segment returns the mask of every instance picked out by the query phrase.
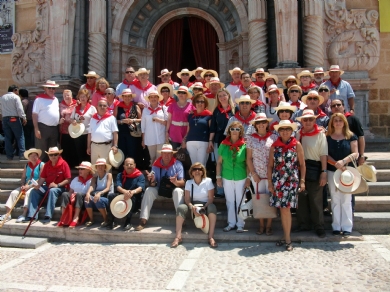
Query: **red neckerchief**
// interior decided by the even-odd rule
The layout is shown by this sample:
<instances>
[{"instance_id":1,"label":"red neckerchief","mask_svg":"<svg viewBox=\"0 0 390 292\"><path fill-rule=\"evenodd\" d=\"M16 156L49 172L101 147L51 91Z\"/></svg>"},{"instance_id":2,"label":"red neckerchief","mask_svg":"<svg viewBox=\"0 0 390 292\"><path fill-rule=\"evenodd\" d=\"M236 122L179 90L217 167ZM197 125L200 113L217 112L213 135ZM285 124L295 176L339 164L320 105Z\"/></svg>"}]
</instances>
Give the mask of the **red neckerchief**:
<instances>
[{"instance_id":1,"label":"red neckerchief","mask_svg":"<svg viewBox=\"0 0 390 292\"><path fill-rule=\"evenodd\" d=\"M189 82L187 84L181 83L180 86L187 86L185 87L189 88L195 83Z\"/></svg>"},{"instance_id":2,"label":"red neckerchief","mask_svg":"<svg viewBox=\"0 0 390 292\"><path fill-rule=\"evenodd\" d=\"M235 118L239 120L242 124L248 124L249 126L250 121L251 121L255 118L256 114L255 112L251 111L250 115L245 119L244 119L240 116L239 112L236 112L235 114Z\"/></svg>"},{"instance_id":3,"label":"red neckerchief","mask_svg":"<svg viewBox=\"0 0 390 292\"><path fill-rule=\"evenodd\" d=\"M267 132L263 137L261 136L257 133L253 133L251 136L258 139L260 141L265 140L272 135L272 132Z\"/></svg>"},{"instance_id":4,"label":"red neckerchief","mask_svg":"<svg viewBox=\"0 0 390 292\"><path fill-rule=\"evenodd\" d=\"M242 84L242 82L239 86L240 91L247 93L247 89L244 88ZM252 82L248 88L248 89L256 85Z\"/></svg>"},{"instance_id":5,"label":"red neckerchief","mask_svg":"<svg viewBox=\"0 0 390 292\"><path fill-rule=\"evenodd\" d=\"M77 101L74 99L73 98L69 106L63 99L61 102L61 104L67 107L71 107L77 104Z\"/></svg>"},{"instance_id":6,"label":"red neckerchief","mask_svg":"<svg viewBox=\"0 0 390 292\"><path fill-rule=\"evenodd\" d=\"M281 147L283 153L287 152L290 148L291 149L297 145L297 140L293 137L290 138L287 144L283 143L282 139L280 137L273 143L272 147Z\"/></svg>"},{"instance_id":7,"label":"red neckerchief","mask_svg":"<svg viewBox=\"0 0 390 292\"><path fill-rule=\"evenodd\" d=\"M85 87L86 89L91 91L93 94L96 90L96 84L95 82L95 86L91 87L87 82L85 85Z\"/></svg>"},{"instance_id":8,"label":"red neckerchief","mask_svg":"<svg viewBox=\"0 0 390 292\"><path fill-rule=\"evenodd\" d=\"M164 104L164 101L165 100L162 100L158 103L163 106L164 105L165 105L167 107L176 101L175 100L175 99L171 97L168 97L167 102Z\"/></svg>"},{"instance_id":9,"label":"red neckerchief","mask_svg":"<svg viewBox=\"0 0 390 292\"><path fill-rule=\"evenodd\" d=\"M164 169L166 169L166 170L172 166L176 161L177 160L173 157L172 157L170 162L169 162L167 166L163 165L162 162L162 157L158 158L153 164L153 166Z\"/></svg>"},{"instance_id":10,"label":"red neckerchief","mask_svg":"<svg viewBox=\"0 0 390 292\"><path fill-rule=\"evenodd\" d=\"M36 98L40 98L52 100L55 99L55 96L51 97L45 93L41 94L40 94L36 96Z\"/></svg>"},{"instance_id":11,"label":"red neckerchief","mask_svg":"<svg viewBox=\"0 0 390 292\"><path fill-rule=\"evenodd\" d=\"M81 104L77 105L75 109L75 111L79 116L83 116L89 109L91 106L91 105L88 101L84 108L83 112L81 112Z\"/></svg>"},{"instance_id":12,"label":"red neckerchief","mask_svg":"<svg viewBox=\"0 0 390 292\"><path fill-rule=\"evenodd\" d=\"M154 114L155 112L157 115L158 111L162 110L162 108L158 106L156 109L153 109L150 107L147 108L150 110L150 115Z\"/></svg>"},{"instance_id":13,"label":"red neckerchief","mask_svg":"<svg viewBox=\"0 0 390 292\"><path fill-rule=\"evenodd\" d=\"M321 110L322 109L318 107L316 111L319 117L323 117L328 116Z\"/></svg>"},{"instance_id":14,"label":"red neckerchief","mask_svg":"<svg viewBox=\"0 0 390 292\"><path fill-rule=\"evenodd\" d=\"M143 91L146 91L154 85L148 81L147 85L143 88L139 80L134 80L132 85L133 85L139 89Z\"/></svg>"},{"instance_id":15,"label":"red neckerchief","mask_svg":"<svg viewBox=\"0 0 390 292\"><path fill-rule=\"evenodd\" d=\"M93 177L91 173L90 175L86 176L88 177L84 179L82 176L80 176L78 177L79 183L80 181L83 185L87 185L85 184Z\"/></svg>"},{"instance_id":16,"label":"red neckerchief","mask_svg":"<svg viewBox=\"0 0 390 292\"><path fill-rule=\"evenodd\" d=\"M105 92L99 91L101 90L97 90L96 89L95 94L97 94L101 97L99 98L104 98L105 96Z\"/></svg>"},{"instance_id":17,"label":"red neckerchief","mask_svg":"<svg viewBox=\"0 0 390 292\"><path fill-rule=\"evenodd\" d=\"M220 112L220 113L225 114L226 118L229 119L228 111L229 112L231 112L231 107L229 104L226 110L224 109L223 108L220 103L218 106L218 108Z\"/></svg>"},{"instance_id":18,"label":"red neckerchief","mask_svg":"<svg viewBox=\"0 0 390 292\"><path fill-rule=\"evenodd\" d=\"M108 106L108 108L113 110L120 102L119 100L115 99L114 99L112 104Z\"/></svg>"},{"instance_id":19,"label":"red neckerchief","mask_svg":"<svg viewBox=\"0 0 390 292\"><path fill-rule=\"evenodd\" d=\"M305 127L302 127L299 133L300 133L300 139L301 141L304 136L314 136L320 133L321 131L321 130L318 126L316 123L314 126L314 130L310 132L307 133L303 132L304 128Z\"/></svg>"},{"instance_id":20,"label":"red neckerchief","mask_svg":"<svg viewBox=\"0 0 390 292\"><path fill-rule=\"evenodd\" d=\"M230 146L230 150L238 152L240 147L244 144L245 144L245 142L243 138L238 139L235 143L232 143L229 136L220 143L229 146Z\"/></svg>"},{"instance_id":21,"label":"red neckerchief","mask_svg":"<svg viewBox=\"0 0 390 292\"><path fill-rule=\"evenodd\" d=\"M130 102L129 105L125 105L125 104L123 101L119 103L118 106L119 107L123 108L125 111L125 117L128 118L130 114L131 109L133 105L133 102Z\"/></svg>"},{"instance_id":22,"label":"red neckerchief","mask_svg":"<svg viewBox=\"0 0 390 292\"><path fill-rule=\"evenodd\" d=\"M233 81L231 81L229 85L235 86L239 87L241 85L241 81L238 82L240 83L236 83Z\"/></svg>"},{"instance_id":23,"label":"red neckerchief","mask_svg":"<svg viewBox=\"0 0 390 292\"><path fill-rule=\"evenodd\" d=\"M107 111L104 115L99 118L98 114L96 112L92 117L92 118L97 120L98 122L96 123L98 123L103 120L111 116L111 114Z\"/></svg>"},{"instance_id":24,"label":"red neckerchief","mask_svg":"<svg viewBox=\"0 0 390 292\"><path fill-rule=\"evenodd\" d=\"M303 92L307 92L312 89L316 87L316 84L314 83L310 83L309 86L305 86L301 85L302 90Z\"/></svg>"},{"instance_id":25,"label":"red neckerchief","mask_svg":"<svg viewBox=\"0 0 390 292\"><path fill-rule=\"evenodd\" d=\"M168 83L172 85L174 85L173 79L172 81L171 79Z\"/></svg>"},{"instance_id":26,"label":"red neckerchief","mask_svg":"<svg viewBox=\"0 0 390 292\"><path fill-rule=\"evenodd\" d=\"M31 175L30 179L33 178L35 168L42 162L40 161L42 160L38 159L36 165L34 166L33 167L31 162L28 162L28 166L30 167L31 171Z\"/></svg>"},{"instance_id":27,"label":"red neckerchief","mask_svg":"<svg viewBox=\"0 0 390 292\"><path fill-rule=\"evenodd\" d=\"M338 87L341 82L341 78L340 78L335 82L334 82L330 79L329 79L332 85L336 88L338 88Z\"/></svg>"},{"instance_id":28,"label":"red neckerchief","mask_svg":"<svg viewBox=\"0 0 390 292\"><path fill-rule=\"evenodd\" d=\"M257 101L253 104L252 103L252 107L250 108L254 109L256 105L257 106L261 106L264 105L265 106L263 102L259 100L255 100Z\"/></svg>"},{"instance_id":29,"label":"red neckerchief","mask_svg":"<svg viewBox=\"0 0 390 292\"><path fill-rule=\"evenodd\" d=\"M260 87L261 88L264 86L265 82L266 81L259 82L257 81L253 83L255 84L255 85Z\"/></svg>"},{"instance_id":30,"label":"red neckerchief","mask_svg":"<svg viewBox=\"0 0 390 292\"><path fill-rule=\"evenodd\" d=\"M55 166L51 166L54 168L58 168L62 166L62 165L65 161L60 155L58 159L58 160ZM51 161L49 161L45 163L46 165L46 163L51 164Z\"/></svg>"},{"instance_id":31,"label":"red neckerchief","mask_svg":"<svg viewBox=\"0 0 390 292\"><path fill-rule=\"evenodd\" d=\"M129 88L131 84L132 85L134 82L134 80L130 82L126 79L124 79L122 83L128 86L126 87Z\"/></svg>"},{"instance_id":32,"label":"red neckerchief","mask_svg":"<svg viewBox=\"0 0 390 292\"><path fill-rule=\"evenodd\" d=\"M208 93L204 93L205 96L210 99L215 99L216 97L216 95L209 92Z\"/></svg>"},{"instance_id":33,"label":"red neckerchief","mask_svg":"<svg viewBox=\"0 0 390 292\"><path fill-rule=\"evenodd\" d=\"M204 116L211 116L212 114L212 112L206 109L204 110L200 113L199 114L196 110L193 114L193 117Z\"/></svg>"},{"instance_id":34,"label":"red neckerchief","mask_svg":"<svg viewBox=\"0 0 390 292\"><path fill-rule=\"evenodd\" d=\"M142 173L142 172L136 168L135 168L133 172L131 174L127 174L125 170L122 173L122 186L123 188L126 181L127 178L135 178L143 174Z\"/></svg>"},{"instance_id":35,"label":"red neckerchief","mask_svg":"<svg viewBox=\"0 0 390 292\"><path fill-rule=\"evenodd\" d=\"M345 112L347 113L344 113L344 115L347 119L350 115L351 116L353 115L349 112Z\"/></svg>"},{"instance_id":36,"label":"red neckerchief","mask_svg":"<svg viewBox=\"0 0 390 292\"><path fill-rule=\"evenodd\" d=\"M294 106L294 105L298 108L300 108L300 102L298 101L294 102L291 102L291 105Z\"/></svg>"}]
</instances>

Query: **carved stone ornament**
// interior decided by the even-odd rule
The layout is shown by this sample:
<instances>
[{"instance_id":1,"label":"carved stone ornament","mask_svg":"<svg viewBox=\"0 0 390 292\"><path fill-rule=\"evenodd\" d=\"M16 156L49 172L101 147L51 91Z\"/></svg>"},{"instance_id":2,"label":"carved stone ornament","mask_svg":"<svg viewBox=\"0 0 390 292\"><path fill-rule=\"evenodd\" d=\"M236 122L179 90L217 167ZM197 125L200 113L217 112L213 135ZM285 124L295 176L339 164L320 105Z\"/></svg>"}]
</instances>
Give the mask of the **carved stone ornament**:
<instances>
[{"instance_id":1,"label":"carved stone ornament","mask_svg":"<svg viewBox=\"0 0 390 292\"><path fill-rule=\"evenodd\" d=\"M12 52L12 76L14 81L21 86L34 85L38 82L44 81L47 77L51 75L51 67L49 62L50 58L50 46L47 46L49 36L48 35L48 7L49 3L45 0L37 0L36 13L36 28L32 31L24 31L13 35L11 39L14 43L15 46Z\"/></svg>"},{"instance_id":2,"label":"carved stone ornament","mask_svg":"<svg viewBox=\"0 0 390 292\"><path fill-rule=\"evenodd\" d=\"M369 70L376 66L379 60L380 48L379 32L376 26L379 15L378 11L373 10L367 11L367 9L354 9L346 10L345 0L325 0L325 16L326 24L325 29L328 36L327 51L328 60L329 64L338 64L343 70L352 71L356 71Z\"/></svg>"}]
</instances>

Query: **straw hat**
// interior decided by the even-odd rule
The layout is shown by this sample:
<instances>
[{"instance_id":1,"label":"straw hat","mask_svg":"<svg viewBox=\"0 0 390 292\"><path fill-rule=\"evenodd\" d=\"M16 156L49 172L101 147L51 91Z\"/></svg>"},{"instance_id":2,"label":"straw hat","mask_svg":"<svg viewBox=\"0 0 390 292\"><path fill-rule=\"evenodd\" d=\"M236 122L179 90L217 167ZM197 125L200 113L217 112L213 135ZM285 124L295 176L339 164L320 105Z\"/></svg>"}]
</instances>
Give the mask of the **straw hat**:
<instances>
[{"instance_id":1,"label":"straw hat","mask_svg":"<svg viewBox=\"0 0 390 292\"><path fill-rule=\"evenodd\" d=\"M145 95L145 99L148 103L149 101L149 96L153 95L157 95L159 97L159 101L163 100L163 96L159 94L159 92L155 90L151 91L150 91L146 97Z\"/></svg>"},{"instance_id":2,"label":"straw hat","mask_svg":"<svg viewBox=\"0 0 390 292\"><path fill-rule=\"evenodd\" d=\"M24 152L24 156L28 161L28 156L32 153L36 153L38 156L39 157L41 156L42 152L40 149L32 148L30 148L30 149Z\"/></svg>"},{"instance_id":3,"label":"straw hat","mask_svg":"<svg viewBox=\"0 0 390 292\"><path fill-rule=\"evenodd\" d=\"M169 95L172 96L173 96L174 90L171 84L169 83L162 83L157 86L157 90L160 95L162 94L161 91L161 90L163 87L167 87L170 91Z\"/></svg>"},{"instance_id":4,"label":"straw hat","mask_svg":"<svg viewBox=\"0 0 390 292\"><path fill-rule=\"evenodd\" d=\"M245 71L240 69L239 67L235 67L234 69L230 70L229 71L230 75L234 74L232 73L234 72L238 72L236 71L240 72L240 74L244 73Z\"/></svg>"},{"instance_id":5,"label":"straw hat","mask_svg":"<svg viewBox=\"0 0 390 292\"><path fill-rule=\"evenodd\" d=\"M160 153L165 152L172 152L174 154L178 152L176 151L174 151L172 145L170 144L163 144L162 149L157 151Z\"/></svg>"},{"instance_id":6,"label":"straw hat","mask_svg":"<svg viewBox=\"0 0 390 292\"><path fill-rule=\"evenodd\" d=\"M197 216L194 219L194 221L196 228L200 228L204 233L208 234L209 230L209 221L208 217L205 214L201 214L203 215Z\"/></svg>"},{"instance_id":7,"label":"straw hat","mask_svg":"<svg viewBox=\"0 0 390 292\"><path fill-rule=\"evenodd\" d=\"M145 73L149 74L150 72L150 70L148 70L145 68L140 68L139 70L135 72L135 75L138 76L140 74Z\"/></svg>"},{"instance_id":8,"label":"straw hat","mask_svg":"<svg viewBox=\"0 0 390 292\"><path fill-rule=\"evenodd\" d=\"M265 78L265 80L270 79L270 78L274 79L275 83L278 84L278 77L277 76L272 74L268 74Z\"/></svg>"},{"instance_id":9,"label":"straw hat","mask_svg":"<svg viewBox=\"0 0 390 292\"><path fill-rule=\"evenodd\" d=\"M213 73L214 77L218 77L218 73L214 70L210 69L204 69L202 73L201 72L201 76L204 80L204 75L208 72Z\"/></svg>"},{"instance_id":10,"label":"straw hat","mask_svg":"<svg viewBox=\"0 0 390 292\"><path fill-rule=\"evenodd\" d=\"M274 108L276 111L284 109L285 110L289 110L293 112L294 112L298 109L297 108L296 106L292 106L291 104L287 102L281 101L278 106L279 107Z\"/></svg>"},{"instance_id":11,"label":"straw hat","mask_svg":"<svg viewBox=\"0 0 390 292\"><path fill-rule=\"evenodd\" d=\"M287 87L286 82L290 80L295 80L298 86L299 84L300 86L300 80L293 75L289 75L287 78L282 81L283 86L286 87Z\"/></svg>"},{"instance_id":12,"label":"straw hat","mask_svg":"<svg viewBox=\"0 0 390 292\"><path fill-rule=\"evenodd\" d=\"M177 77L181 79L181 75L184 74L189 74L190 77L194 74L193 71L191 71L185 68L186 69L183 69L179 72L177 73Z\"/></svg>"},{"instance_id":13,"label":"straw hat","mask_svg":"<svg viewBox=\"0 0 390 292\"><path fill-rule=\"evenodd\" d=\"M124 153L118 147L118 150L116 154L114 156L113 150L110 150L109 153L109 157L108 155L109 162L113 167L117 168L121 167L120 166L123 162L125 158L124 155Z\"/></svg>"},{"instance_id":14,"label":"straw hat","mask_svg":"<svg viewBox=\"0 0 390 292\"><path fill-rule=\"evenodd\" d=\"M336 170L333 177L335 185L340 191L345 193L349 193L353 192L357 190L360 184L361 180L361 176L358 170L353 167L346 166L346 170L343 171L339 169Z\"/></svg>"},{"instance_id":15,"label":"straw hat","mask_svg":"<svg viewBox=\"0 0 390 292\"><path fill-rule=\"evenodd\" d=\"M300 123L303 118L317 118L318 116L319 115L315 115L313 110L309 109L304 109L302 115L300 117L296 117L296 121L297 119Z\"/></svg>"},{"instance_id":16,"label":"straw hat","mask_svg":"<svg viewBox=\"0 0 390 292\"><path fill-rule=\"evenodd\" d=\"M252 74L252 78L255 79L256 79L256 74L262 73L266 76L263 78L268 78L266 77L270 74L267 72L265 72L263 68L257 68L255 72L253 73Z\"/></svg>"},{"instance_id":17,"label":"straw hat","mask_svg":"<svg viewBox=\"0 0 390 292\"><path fill-rule=\"evenodd\" d=\"M68 131L70 136L73 138L77 138L79 137L84 133L85 129L85 125L82 123L78 123L75 125L74 125L71 123L68 127Z\"/></svg>"},{"instance_id":18,"label":"straw hat","mask_svg":"<svg viewBox=\"0 0 390 292\"><path fill-rule=\"evenodd\" d=\"M372 182L376 182L377 180L376 174L377 172L374 166L373 165L369 165L364 163L360 166L357 167L357 169L364 179L365 179Z\"/></svg>"},{"instance_id":19,"label":"straw hat","mask_svg":"<svg viewBox=\"0 0 390 292\"><path fill-rule=\"evenodd\" d=\"M236 98L235 101L236 104L239 104L241 102L251 102L252 104L256 102L256 101L251 99L249 95L244 95L240 96L240 98Z\"/></svg>"},{"instance_id":20,"label":"straw hat","mask_svg":"<svg viewBox=\"0 0 390 292\"><path fill-rule=\"evenodd\" d=\"M307 104L307 98L310 97L317 97L319 100L319 105L320 105L324 102L324 98L321 94L320 96L319 93L315 90L310 90L307 95L302 96L301 101L306 104Z\"/></svg>"},{"instance_id":21,"label":"straw hat","mask_svg":"<svg viewBox=\"0 0 390 292\"><path fill-rule=\"evenodd\" d=\"M187 98L187 99L191 99L192 98L192 94L189 91L188 87L184 86L180 86L177 90L174 90L175 95L178 96L178 92L181 91L182 91L186 92Z\"/></svg>"},{"instance_id":22,"label":"straw hat","mask_svg":"<svg viewBox=\"0 0 390 292\"><path fill-rule=\"evenodd\" d=\"M55 88L59 87L58 83L57 85L56 82L51 80L48 80L45 82L46 83L40 86L45 87Z\"/></svg>"},{"instance_id":23,"label":"straw hat","mask_svg":"<svg viewBox=\"0 0 390 292\"><path fill-rule=\"evenodd\" d=\"M311 76L309 77L313 78L313 74L308 70L305 70L301 71L301 72L297 74L297 78L299 79L303 76Z\"/></svg>"},{"instance_id":24,"label":"straw hat","mask_svg":"<svg viewBox=\"0 0 390 292\"><path fill-rule=\"evenodd\" d=\"M204 87L202 82L196 82L189 88L192 92L194 88L200 88L204 91L205 91L209 88Z\"/></svg>"},{"instance_id":25,"label":"straw hat","mask_svg":"<svg viewBox=\"0 0 390 292\"><path fill-rule=\"evenodd\" d=\"M201 67L198 67L192 71L195 75L196 70L197 71L202 71L202 73L205 69Z\"/></svg>"},{"instance_id":26,"label":"straw hat","mask_svg":"<svg viewBox=\"0 0 390 292\"><path fill-rule=\"evenodd\" d=\"M88 71L88 73L83 75L86 77L90 77L99 78L101 77L94 71Z\"/></svg>"},{"instance_id":27,"label":"straw hat","mask_svg":"<svg viewBox=\"0 0 390 292\"><path fill-rule=\"evenodd\" d=\"M122 218L126 216L130 211L132 207L132 201L129 197L129 199L125 201L124 199L124 195L117 195L112 201L110 205L110 208L113 216L117 218Z\"/></svg>"},{"instance_id":28,"label":"straw hat","mask_svg":"<svg viewBox=\"0 0 390 292\"><path fill-rule=\"evenodd\" d=\"M277 132L281 127L284 128L289 127L293 129L293 131L296 131L297 129L297 124L293 122L292 124L290 120L282 120L276 125L274 125L274 128Z\"/></svg>"},{"instance_id":29,"label":"straw hat","mask_svg":"<svg viewBox=\"0 0 390 292\"><path fill-rule=\"evenodd\" d=\"M210 88L210 85L213 84L217 84L219 83L222 89L223 88L225 87L225 84L219 81L221 80L217 77L211 77L210 82L208 82L204 85L208 88Z\"/></svg>"},{"instance_id":30,"label":"straw hat","mask_svg":"<svg viewBox=\"0 0 390 292\"><path fill-rule=\"evenodd\" d=\"M261 121L266 120L270 123L273 119L274 118L267 118L266 114L264 113L258 113L255 117L250 123L253 125L254 125L256 121L257 122Z\"/></svg>"},{"instance_id":31,"label":"straw hat","mask_svg":"<svg viewBox=\"0 0 390 292\"><path fill-rule=\"evenodd\" d=\"M124 88L119 96L120 97L122 97L122 95L131 95L132 99L133 98L137 95L134 93L133 94L130 88L125 88L125 90Z\"/></svg>"},{"instance_id":32,"label":"straw hat","mask_svg":"<svg viewBox=\"0 0 390 292\"><path fill-rule=\"evenodd\" d=\"M356 194L363 193L367 192L369 188L368 185L367 181L362 177L358 188L352 193Z\"/></svg>"},{"instance_id":33,"label":"straw hat","mask_svg":"<svg viewBox=\"0 0 390 292\"><path fill-rule=\"evenodd\" d=\"M92 167L94 171L97 171L97 168L95 168L99 165L105 165L106 167L106 171L109 171L110 170L112 166L111 165L107 163L105 158L98 158L96 161L96 162Z\"/></svg>"},{"instance_id":34,"label":"straw hat","mask_svg":"<svg viewBox=\"0 0 390 292\"><path fill-rule=\"evenodd\" d=\"M63 152L62 148L60 151L58 148L59 147L51 147L50 146L49 151L45 151L45 153L49 154L53 154L57 153L61 154Z\"/></svg>"},{"instance_id":35,"label":"straw hat","mask_svg":"<svg viewBox=\"0 0 390 292\"><path fill-rule=\"evenodd\" d=\"M340 72L340 75L344 74L344 71L340 69L339 65L331 65L329 69L330 70L326 72L329 74L329 72Z\"/></svg>"},{"instance_id":36,"label":"straw hat","mask_svg":"<svg viewBox=\"0 0 390 292\"><path fill-rule=\"evenodd\" d=\"M168 69L165 69L161 70L160 74L162 75L157 76L160 78L164 75L168 74L171 75L173 71L169 71Z\"/></svg>"},{"instance_id":37,"label":"straw hat","mask_svg":"<svg viewBox=\"0 0 390 292\"><path fill-rule=\"evenodd\" d=\"M77 166L74 168L81 169L87 169L91 171L93 173L95 172L93 168L92 169L92 165L91 163L86 161L82 161L79 166Z\"/></svg>"},{"instance_id":38,"label":"straw hat","mask_svg":"<svg viewBox=\"0 0 390 292\"><path fill-rule=\"evenodd\" d=\"M279 95L282 95L283 94L283 90L282 88L278 88L276 84L273 84L269 86L267 92L265 94L266 97L269 97L269 93L275 91L279 90L277 91L279 91Z\"/></svg>"},{"instance_id":39,"label":"straw hat","mask_svg":"<svg viewBox=\"0 0 390 292\"><path fill-rule=\"evenodd\" d=\"M323 67L316 67L313 72L313 74L324 74L324 76L327 76L328 74L328 72L324 71Z\"/></svg>"}]
</instances>

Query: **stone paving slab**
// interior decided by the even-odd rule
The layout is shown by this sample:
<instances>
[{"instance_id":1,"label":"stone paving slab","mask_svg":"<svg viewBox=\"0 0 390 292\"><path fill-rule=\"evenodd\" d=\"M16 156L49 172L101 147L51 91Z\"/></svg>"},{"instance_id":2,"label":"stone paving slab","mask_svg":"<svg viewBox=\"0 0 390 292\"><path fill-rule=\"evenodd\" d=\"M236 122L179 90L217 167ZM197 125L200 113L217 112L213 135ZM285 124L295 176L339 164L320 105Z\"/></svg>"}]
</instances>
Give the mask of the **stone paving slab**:
<instances>
[{"instance_id":1,"label":"stone paving slab","mask_svg":"<svg viewBox=\"0 0 390 292\"><path fill-rule=\"evenodd\" d=\"M1 236L0 237L0 246L3 247L12 247L19 248L34 249L48 242L47 238L27 237L23 238L20 236L11 236L3 235Z\"/></svg>"}]
</instances>

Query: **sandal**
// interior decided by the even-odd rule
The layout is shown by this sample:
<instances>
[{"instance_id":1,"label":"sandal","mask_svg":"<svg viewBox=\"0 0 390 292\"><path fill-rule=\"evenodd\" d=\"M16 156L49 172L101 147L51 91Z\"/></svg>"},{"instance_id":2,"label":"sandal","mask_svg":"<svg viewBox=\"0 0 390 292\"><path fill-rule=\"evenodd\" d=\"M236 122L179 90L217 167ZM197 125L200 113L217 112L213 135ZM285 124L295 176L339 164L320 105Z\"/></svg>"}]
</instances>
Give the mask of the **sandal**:
<instances>
[{"instance_id":1,"label":"sandal","mask_svg":"<svg viewBox=\"0 0 390 292\"><path fill-rule=\"evenodd\" d=\"M213 238L209 238L209 244L211 248L217 248L218 246L218 245L214 239Z\"/></svg>"},{"instance_id":2,"label":"sandal","mask_svg":"<svg viewBox=\"0 0 390 292\"><path fill-rule=\"evenodd\" d=\"M282 246L286 244L286 241L284 240L280 240L276 242L276 246Z\"/></svg>"},{"instance_id":3,"label":"sandal","mask_svg":"<svg viewBox=\"0 0 390 292\"><path fill-rule=\"evenodd\" d=\"M178 245L182 243L182 239L181 238L177 238L177 236L172 243L171 246L171 248L176 248Z\"/></svg>"},{"instance_id":4,"label":"sandal","mask_svg":"<svg viewBox=\"0 0 390 292\"><path fill-rule=\"evenodd\" d=\"M256 231L256 234L261 235L265 232L265 228L263 226L259 226L261 227L257 230L259 231Z\"/></svg>"},{"instance_id":5,"label":"sandal","mask_svg":"<svg viewBox=\"0 0 390 292\"><path fill-rule=\"evenodd\" d=\"M93 221L89 221L84 225L87 227L89 227L93 225L95 223Z\"/></svg>"},{"instance_id":6,"label":"sandal","mask_svg":"<svg viewBox=\"0 0 390 292\"><path fill-rule=\"evenodd\" d=\"M72 221L69 226L69 228L75 228L77 226L77 222L73 221Z\"/></svg>"},{"instance_id":7,"label":"sandal","mask_svg":"<svg viewBox=\"0 0 390 292\"><path fill-rule=\"evenodd\" d=\"M228 225L229 226L227 226L224 228L223 229L224 232L228 232L234 229L234 227L232 227Z\"/></svg>"},{"instance_id":8,"label":"sandal","mask_svg":"<svg viewBox=\"0 0 390 292\"><path fill-rule=\"evenodd\" d=\"M286 251L292 251L294 249L292 245L292 242L288 243L286 243Z\"/></svg>"},{"instance_id":9,"label":"sandal","mask_svg":"<svg viewBox=\"0 0 390 292\"><path fill-rule=\"evenodd\" d=\"M266 235L268 236L273 235L273 233L272 228L266 228Z\"/></svg>"}]
</instances>

